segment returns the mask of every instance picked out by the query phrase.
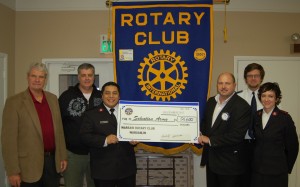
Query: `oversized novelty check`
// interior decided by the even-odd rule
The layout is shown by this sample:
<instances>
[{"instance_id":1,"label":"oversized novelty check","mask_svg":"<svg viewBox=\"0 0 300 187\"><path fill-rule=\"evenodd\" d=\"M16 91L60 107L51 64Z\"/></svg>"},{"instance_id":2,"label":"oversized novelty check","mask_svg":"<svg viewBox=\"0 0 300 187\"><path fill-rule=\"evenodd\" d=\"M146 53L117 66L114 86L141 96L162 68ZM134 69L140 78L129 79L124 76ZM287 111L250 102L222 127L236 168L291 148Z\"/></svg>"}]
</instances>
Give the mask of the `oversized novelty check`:
<instances>
[{"instance_id":1,"label":"oversized novelty check","mask_svg":"<svg viewBox=\"0 0 300 187\"><path fill-rule=\"evenodd\" d=\"M120 100L119 104L118 119L119 123L117 133L118 141L133 141L131 140L142 142L166 142L189 143L193 143L198 142L199 130L199 102L156 102L150 101L146 102L142 101L128 101Z\"/></svg>"}]
</instances>

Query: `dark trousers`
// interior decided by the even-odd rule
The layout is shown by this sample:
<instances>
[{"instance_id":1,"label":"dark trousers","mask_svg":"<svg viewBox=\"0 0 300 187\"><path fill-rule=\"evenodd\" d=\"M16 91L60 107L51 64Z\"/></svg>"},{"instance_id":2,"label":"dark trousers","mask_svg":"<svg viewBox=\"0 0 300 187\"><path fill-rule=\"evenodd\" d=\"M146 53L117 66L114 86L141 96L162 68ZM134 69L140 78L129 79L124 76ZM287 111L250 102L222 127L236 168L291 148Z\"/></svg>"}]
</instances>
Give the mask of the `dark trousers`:
<instances>
[{"instance_id":1,"label":"dark trousers","mask_svg":"<svg viewBox=\"0 0 300 187\"><path fill-rule=\"evenodd\" d=\"M288 187L288 174L272 175L266 175L254 172L253 172L252 176L251 187Z\"/></svg>"},{"instance_id":2,"label":"dark trousers","mask_svg":"<svg viewBox=\"0 0 300 187\"><path fill-rule=\"evenodd\" d=\"M48 155L44 157L44 167L42 176L40 180L36 182L32 183L21 182L21 187L59 187L60 176L61 175L56 172L55 161L55 156L53 155Z\"/></svg>"},{"instance_id":3,"label":"dark trousers","mask_svg":"<svg viewBox=\"0 0 300 187\"><path fill-rule=\"evenodd\" d=\"M244 142L245 146L244 147L244 155L246 167L246 171L245 172L242 176L242 182L241 187L250 187L252 172L252 163L254 147L254 140L249 139L245 139Z\"/></svg>"},{"instance_id":4,"label":"dark trousers","mask_svg":"<svg viewBox=\"0 0 300 187\"><path fill-rule=\"evenodd\" d=\"M136 179L136 175L133 175L122 179L110 180L104 180L94 179L95 187L135 187Z\"/></svg>"},{"instance_id":5,"label":"dark trousers","mask_svg":"<svg viewBox=\"0 0 300 187\"><path fill-rule=\"evenodd\" d=\"M210 170L208 164L206 167L206 171L207 187L241 187L241 175L223 175L217 174Z\"/></svg>"}]
</instances>

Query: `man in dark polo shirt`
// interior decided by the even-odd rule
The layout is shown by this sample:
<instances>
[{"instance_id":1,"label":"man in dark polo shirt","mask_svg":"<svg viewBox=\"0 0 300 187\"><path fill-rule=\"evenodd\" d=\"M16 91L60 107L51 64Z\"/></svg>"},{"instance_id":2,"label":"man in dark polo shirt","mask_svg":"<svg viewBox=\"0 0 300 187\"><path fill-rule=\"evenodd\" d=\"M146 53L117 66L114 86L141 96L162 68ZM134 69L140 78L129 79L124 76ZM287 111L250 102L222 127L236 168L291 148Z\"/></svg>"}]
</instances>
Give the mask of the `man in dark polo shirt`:
<instances>
[{"instance_id":1,"label":"man in dark polo shirt","mask_svg":"<svg viewBox=\"0 0 300 187\"><path fill-rule=\"evenodd\" d=\"M78 83L74 86L70 87L60 95L59 100L60 107L65 137L68 157L68 167L63 174L64 178L64 183L65 187L84 187L84 181L86 181L86 187L95 187L94 182L91 177L90 170L90 162L89 147L85 145L81 140L79 133L81 127L84 114L86 111L98 106L101 104L101 91L99 91L94 83L95 79L95 69L93 65L88 63L84 63L78 66Z\"/></svg>"},{"instance_id":2,"label":"man in dark polo shirt","mask_svg":"<svg viewBox=\"0 0 300 187\"><path fill-rule=\"evenodd\" d=\"M32 64L27 74L28 88L24 91L7 99L5 105L3 112L3 122L1 138L2 146L2 151L6 173L10 184L15 187L59 187L60 173L66 169L67 165L67 157L63 130L59 106L57 97L53 94L43 90L46 82L47 74L47 69L45 64L39 63Z\"/></svg>"}]
</instances>

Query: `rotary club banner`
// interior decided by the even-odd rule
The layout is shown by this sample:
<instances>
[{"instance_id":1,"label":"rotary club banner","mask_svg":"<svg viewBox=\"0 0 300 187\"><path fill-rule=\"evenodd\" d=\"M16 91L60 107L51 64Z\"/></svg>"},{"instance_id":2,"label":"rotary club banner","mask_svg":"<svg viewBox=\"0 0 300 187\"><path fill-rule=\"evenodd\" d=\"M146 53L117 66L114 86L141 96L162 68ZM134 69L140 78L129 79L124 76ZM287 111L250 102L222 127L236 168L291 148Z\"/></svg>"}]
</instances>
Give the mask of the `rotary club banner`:
<instances>
[{"instance_id":1,"label":"rotary club banner","mask_svg":"<svg viewBox=\"0 0 300 187\"><path fill-rule=\"evenodd\" d=\"M200 117L203 116L205 104L208 96L212 67L213 45L213 11L212 0L204 0L200 1L176 1L154 2L114 2L112 8L113 17L114 67L115 79L121 88L121 100L144 101L181 102L199 102L200 112ZM147 151L165 154L175 154L190 148L196 153L201 153L201 146L197 145L178 143L169 143L141 142L137 147Z\"/></svg>"}]
</instances>

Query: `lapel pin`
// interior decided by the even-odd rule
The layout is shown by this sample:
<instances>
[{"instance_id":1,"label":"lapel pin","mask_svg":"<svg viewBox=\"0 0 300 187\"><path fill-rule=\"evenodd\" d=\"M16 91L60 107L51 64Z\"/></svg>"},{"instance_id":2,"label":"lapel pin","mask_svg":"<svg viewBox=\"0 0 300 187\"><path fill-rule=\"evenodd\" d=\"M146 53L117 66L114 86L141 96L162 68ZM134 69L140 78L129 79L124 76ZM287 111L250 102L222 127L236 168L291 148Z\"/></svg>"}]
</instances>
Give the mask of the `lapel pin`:
<instances>
[{"instance_id":1,"label":"lapel pin","mask_svg":"<svg viewBox=\"0 0 300 187\"><path fill-rule=\"evenodd\" d=\"M223 113L222 113L221 117L223 121L227 121L228 120L230 116L229 113L225 112Z\"/></svg>"}]
</instances>

